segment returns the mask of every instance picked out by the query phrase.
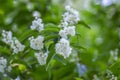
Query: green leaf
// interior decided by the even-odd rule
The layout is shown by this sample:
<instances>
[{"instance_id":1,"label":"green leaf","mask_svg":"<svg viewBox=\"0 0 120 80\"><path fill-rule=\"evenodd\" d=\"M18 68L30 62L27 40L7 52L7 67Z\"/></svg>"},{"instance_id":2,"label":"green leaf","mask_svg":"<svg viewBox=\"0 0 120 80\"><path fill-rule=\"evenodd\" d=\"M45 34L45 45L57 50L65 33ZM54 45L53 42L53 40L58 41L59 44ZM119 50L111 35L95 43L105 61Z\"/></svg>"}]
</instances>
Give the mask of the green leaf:
<instances>
[{"instance_id":1,"label":"green leaf","mask_svg":"<svg viewBox=\"0 0 120 80\"><path fill-rule=\"evenodd\" d=\"M117 62L110 66L110 69L113 73L114 74L117 76L120 76L120 61Z\"/></svg>"},{"instance_id":2,"label":"green leaf","mask_svg":"<svg viewBox=\"0 0 120 80\"><path fill-rule=\"evenodd\" d=\"M25 42L23 41L29 38L29 37L36 33L36 31L32 30L27 30L26 32L22 32L24 33L19 37L20 41L21 41Z\"/></svg>"},{"instance_id":3,"label":"green leaf","mask_svg":"<svg viewBox=\"0 0 120 80\"><path fill-rule=\"evenodd\" d=\"M45 28L58 28L58 25L56 25L52 23L47 23L46 25L45 23Z\"/></svg>"},{"instance_id":4,"label":"green leaf","mask_svg":"<svg viewBox=\"0 0 120 80\"><path fill-rule=\"evenodd\" d=\"M53 40L59 37L59 35L55 34L51 35L49 35L45 37L45 41L47 41L53 39Z\"/></svg>"},{"instance_id":5,"label":"green leaf","mask_svg":"<svg viewBox=\"0 0 120 80\"><path fill-rule=\"evenodd\" d=\"M54 57L56 54L55 53L55 49L54 48L55 44L53 42L51 45L50 43L48 50L49 48L49 55L47 59L46 67L46 71L49 69L51 61Z\"/></svg>"},{"instance_id":6,"label":"green leaf","mask_svg":"<svg viewBox=\"0 0 120 80\"><path fill-rule=\"evenodd\" d=\"M53 79L54 80L60 80L58 79L63 80L75 80L73 79L64 79L68 76L70 78L71 77L72 78L74 76L69 76L74 73L74 69L75 65L71 63L70 64L63 66L65 65L63 65L57 69L53 71L53 76L54 74ZM59 65L58 63L57 65Z\"/></svg>"},{"instance_id":7,"label":"green leaf","mask_svg":"<svg viewBox=\"0 0 120 80\"><path fill-rule=\"evenodd\" d=\"M78 24L80 24L90 29L90 26L88 25L83 21L79 21Z\"/></svg>"},{"instance_id":8,"label":"green leaf","mask_svg":"<svg viewBox=\"0 0 120 80\"><path fill-rule=\"evenodd\" d=\"M3 54L7 53L5 54L10 54L10 49L9 49L6 47L0 47L0 53L5 53Z\"/></svg>"},{"instance_id":9,"label":"green leaf","mask_svg":"<svg viewBox=\"0 0 120 80\"><path fill-rule=\"evenodd\" d=\"M15 63L11 65L12 67L12 71L8 73L9 76L14 79L20 74L20 72L18 68L18 65L20 64Z\"/></svg>"},{"instance_id":10,"label":"green leaf","mask_svg":"<svg viewBox=\"0 0 120 80\"><path fill-rule=\"evenodd\" d=\"M54 33L58 33L60 29L56 27L49 27L47 28L46 28L39 33L43 34L47 34Z\"/></svg>"},{"instance_id":11,"label":"green leaf","mask_svg":"<svg viewBox=\"0 0 120 80\"><path fill-rule=\"evenodd\" d=\"M59 61L60 62L64 65L66 65L66 62L64 58L62 57L64 56L59 55L55 55L54 59Z\"/></svg>"},{"instance_id":12,"label":"green leaf","mask_svg":"<svg viewBox=\"0 0 120 80\"><path fill-rule=\"evenodd\" d=\"M26 66L22 64L19 64L18 69L19 67L20 72L22 73L26 71Z\"/></svg>"},{"instance_id":13,"label":"green leaf","mask_svg":"<svg viewBox=\"0 0 120 80\"><path fill-rule=\"evenodd\" d=\"M48 41L45 42L45 47L48 48L53 44L54 44L54 41L52 40Z\"/></svg>"},{"instance_id":14,"label":"green leaf","mask_svg":"<svg viewBox=\"0 0 120 80\"><path fill-rule=\"evenodd\" d=\"M46 67L46 70L47 72L50 66L51 61L53 60L56 54L52 54L52 56L49 60Z\"/></svg>"},{"instance_id":15,"label":"green leaf","mask_svg":"<svg viewBox=\"0 0 120 80\"><path fill-rule=\"evenodd\" d=\"M75 43L71 43L71 47L72 46L77 49L86 49L80 45Z\"/></svg>"},{"instance_id":16,"label":"green leaf","mask_svg":"<svg viewBox=\"0 0 120 80\"><path fill-rule=\"evenodd\" d=\"M75 78L75 80L84 80L81 78Z\"/></svg>"},{"instance_id":17,"label":"green leaf","mask_svg":"<svg viewBox=\"0 0 120 80\"><path fill-rule=\"evenodd\" d=\"M0 15L4 15L4 11L0 9Z\"/></svg>"}]
</instances>

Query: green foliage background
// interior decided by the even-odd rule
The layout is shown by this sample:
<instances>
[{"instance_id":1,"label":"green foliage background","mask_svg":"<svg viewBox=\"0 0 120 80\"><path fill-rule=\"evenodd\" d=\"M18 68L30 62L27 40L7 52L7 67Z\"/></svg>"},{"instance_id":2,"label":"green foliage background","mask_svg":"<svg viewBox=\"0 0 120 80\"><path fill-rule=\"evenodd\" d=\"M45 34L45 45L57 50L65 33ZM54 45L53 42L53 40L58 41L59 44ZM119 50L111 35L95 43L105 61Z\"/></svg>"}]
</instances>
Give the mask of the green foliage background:
<instances>
[{"instance_id":1,"label":"green foliage background","mask_svg":"<svg viewBox=\"0 0 120 80\"><path fill-rule=\"evenodd\" d=\"M77 43L72 45L77 49L77 56L79 57L79 61L74 62L70 62L71 55L69 58L65 59L61 56L57 55L53 56L55 52L53 48L55 45L50 42L45 44L51 44L50 48L49 46L50 51L50 55L47 60L47 64L44 66L39 65L35 57L34 56L34 51L29 47L29 43L27 39L29 37L33 35L37 35L39 34L35 31L31 31L30 28L31 23L34 18L32 15L33 11L39 11L47 30L40 34L46 35L50 34L52 35L47 36L46 40L52 39L58 35L54 34L49 33L52 32L59 32L58 25L63 16L61 16L64 12L64 0L60 0L58 3L54 3L54 0L30 0L29 4L26 0L0 0L0 33L1 33L3 29L12 31L14 36L16 36L21 42L27 46L24 52L14 55L12 55L11 50L8 45L7 45L1 41L1 34L0 37L0 56L4 56L8 61L9 62L13 60L10 64L12 66L13 70L10 72L6 72L9 76L4 78L2 74L0 74L0 79L5 80L10 80L10 78L16 79L18 75L19 76L21 80L83 80L93 80L93 75L97 74L100 79L101 80L108 80L106 77L106 70L109 70L108 69L112 71L114 75L118 77L118 80L120 79L120 70L119 72L120 64L119 57L120 55L118 54L118 61L110 60L110 51L116 49L120 50L120 8L119 10L120 4L115 3L108 6L102 6L101 4L97 4L92 0L91 0L90 4L90 8L88 10L84 9L81 10L80 13L81 22L77 25L76 30L79 35L71 38L71 43ZM80 74L78 69L79 69L77 65L79 63L85 65L87 69L84 74ZM52 27L57 27L55 28L47 28L47 26ZM90 29L85 27L89 27L90 25ZM79 9L79 5L77 8ZM119 50L118 53L120 52Z\"/></svg>"}]
</instances>

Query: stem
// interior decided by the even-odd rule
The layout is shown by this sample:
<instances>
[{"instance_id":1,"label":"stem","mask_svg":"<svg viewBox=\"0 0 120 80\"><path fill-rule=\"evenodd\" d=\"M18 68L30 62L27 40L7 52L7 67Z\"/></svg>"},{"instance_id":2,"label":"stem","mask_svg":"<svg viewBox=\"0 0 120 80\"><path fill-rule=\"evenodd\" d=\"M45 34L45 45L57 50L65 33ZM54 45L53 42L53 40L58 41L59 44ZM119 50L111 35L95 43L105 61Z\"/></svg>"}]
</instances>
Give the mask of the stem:
<instances>
[{"instance_id":1,"label":"stem","mask_svg":"<svg viewBox=\"0 0 120 80\"><path fill-rule=\"evenodd\" d=\"M52 57L47 65L46 70L47 72L49 65L50 67L50 64L51 60L55 57L56 53L52 56Z\"/></svg>"}]
</instances>

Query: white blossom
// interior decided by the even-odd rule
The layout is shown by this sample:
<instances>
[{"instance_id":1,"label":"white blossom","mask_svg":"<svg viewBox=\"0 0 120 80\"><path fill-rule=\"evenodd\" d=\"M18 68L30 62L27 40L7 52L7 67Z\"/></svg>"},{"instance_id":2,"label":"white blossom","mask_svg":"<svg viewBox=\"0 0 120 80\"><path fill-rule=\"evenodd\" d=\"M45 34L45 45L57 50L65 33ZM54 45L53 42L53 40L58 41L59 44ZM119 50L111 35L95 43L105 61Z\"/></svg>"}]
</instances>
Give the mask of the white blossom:
<instances>
[{"instance_id":1,"label":"white blossom","mask_svg":"<svg viewBox=\"0 0 120 80\"><path fill-rule=\"evenodd\" d=\"M4 38L1 40L7 44L10 44L12 41L12 32L11 31L7 31L3 30L2 33L2 37Z\"/></svg>"},{"instance_id":2,"label":"white blossom","mask_svg":"<svg viewBox=\"0 0 120 80\"><path fill-rule=\"evenodd\" d=\"M63 38L67 39L67 32L64 30L60 30L59 33L59 35Z\"/></svg>"},{"instance_id":3,"label":"white blossom","mask_svg":"<svg viewBox=\"0 0 120 80\"><path fill-rule=\"evenodd\" d=\"M115 50L111 50L110 53L110 58L114 60L115 61L119 60L118 59L118 53L119 49L117 47Z\"/></svg>"},{"instance_id":4,"label":"white blossom","mask_svg":"<svg viewBox=\"0 0 120 80\"><path fill-rule=\"evenodd\" d=\"M69 35L74 36L75 34L75 26L68 26L70 27L65 27L64 29L59 31L59 35L63 38L67 39L67 35Z\"/></svg>"},{"instance_id":5,"label":"white blossom","mask_svg":"<svg viewBox=\"0 0 120 80\"><path fill-rule=\"evenodd\" d=\"M66 11L62 16L63 16L63 20L61 22L61 27L65 27L69 25L73 25L77 23L80 19L79 16L79 12L78 11L74 9L69 6L67 6L65 7Z\"/></svg>"},{"instance_id":6,"label":"white blossom","mask_svg":"<svg viewBox=\"0 0 120 80\"><path fill-rule=\"evenodd\" d=\"M68 4L65 8L68 13L69 11L69 15L70 14L72 18L71 19L73 18L74 20L73 21L77 23L80 19L79 18L79 12L76 10L72 8L71 8ZM63 16L64 16L64 15L63 14Z\"/></svg>"},{"instance_id":7,"label":"white blossom","mask_svg":"<svg viewBox=\"0 0 120 80\"><path fill-rule=\"evenodd\" d=\"M44 29L44 24L42 23L42 19L40 18L36 18L36 19L32 21L32 25L29 27L33 30L36 30L40 32L41 31Z\"/></svg>"},{"instance_id":8,"label":"white blossom","mask_svg":"<svg viewBox=\"0 0 120 80\"><path fill-rule=\"evenodd\" d=\"M45 65L46 64L47 56L48 58L48 53L46 52L47 53L43 53L41 50L39 53L35 53L35 57L36 57L40 65Z\"/></svg>"},{"instance_id":9,"label":"white blossom","mask_svg":"<svg viewBox=\"0 0 120 80\"><path fill-rule=\"evenodd\" d=\"M27 2L26 5L27 9L30 11L32 11L34 6L33 5L31 2Z\"/></svg>"},{"instance_id":10,"label":"white blossom","mask_svg":"<svg viewBox=\"0 0 120 80\"><path fill-rule=\"evenodd\" d=\"M75 26L70 26L66 28L65 27L65 31L66 31L68 35L74 36L75 34Z\"/></svg>"},{"instance_id":11,"label":"white blossom","mask_svg":"<svg viewBox=\"0 0 120 80\"><path fill-rule=\"evenodd\" d=\"M25 46L20 43L17 39L17 38L14 37L12 43L11 44L11 48L12 48L14 53L16 53L20 52L24 50Z\"/></svg>"},{"instance_id":12,"label":"white blossom","mask_svg":"<svg viewBox=\"0 0 120 80\"><path fill-rule=\"evenodd\" d=\"M5 58L1 57L0 58L0 72L4 73L5 69L7 66L7 60Z\"/></svg>"},{"instance_id":13,"label":"white blossom","mask_svg":"<svg viewBox=\"0 0 120 80\"><path fill-rule=\"evenodd\" d=\"M109 70L107 70L107 74L106 78L108 78L110 80L118 80L117 77L118 76L116 76Z\"/></svg>"},{"instance_id":14,"label":"white blossom","mask_svg":"<svg viewBox=\"0 0 120 80\"><path fill-rule=\"evenodd\" d=\"M10 46L13 50L14 53L16 53L20 52L24 50L25 46L21 44L17 38L13 37L12 36L12 32L11 31L7 31L3 30L2 35L3 38L2 41L9 45L10 45Z\"/></svg>"},{"instance_id":15,"label":"white blossom","mask_svg":"<svg viewBox=\"0 0 120 80\"><path fill-rule=\"evenodd\" d=\"M68 22L61 20L61 25L60 23L59 27L67 27L69 25Z\"/></svg>"},{"instance_id":16,"label":"white blossom","mask_svg":"<svg viewBox=\"0 0 120 80\"><path fill-rule=\"evenodd\" d=\"M38 11L34 11L33 14L33 16L37 18L38 17L40 17L40 13Z\"/></svg>"},{"instance_id":17,"label":"white blossom","mask_svg":"<svg viewBox=\"0 0 120 80\"><path fill-rule=\"evenodd\" d=\"M30 47L36 50L41 50L43 48L44 42L43 44L44 38L43 36L39 36L36 38L33 37L33 36L29 38L30 42Z\"/></svg>"},{"instance_id":18,"label":"white blossom","mask_svg":"<svg viewBox=\"0 0 120 80\"><path fill-rule=\"evenodd\" d=\"M101 0L101 4L104 6L108 6L114 3L116 1L114 0Z\"/></svg>"},{"instance_id":19,"label":"white blossom","mask_svg":"<svg viewBox=\"0 0 120 80\"><path fill-rule=\"evenodd\" d=\"M55 45L56 53L61 55L65 58L69 57L70 53L71 55L72 48L70 46L69 41L63 38L61 38L59 42Z\"/></svg>"}]
</instances>

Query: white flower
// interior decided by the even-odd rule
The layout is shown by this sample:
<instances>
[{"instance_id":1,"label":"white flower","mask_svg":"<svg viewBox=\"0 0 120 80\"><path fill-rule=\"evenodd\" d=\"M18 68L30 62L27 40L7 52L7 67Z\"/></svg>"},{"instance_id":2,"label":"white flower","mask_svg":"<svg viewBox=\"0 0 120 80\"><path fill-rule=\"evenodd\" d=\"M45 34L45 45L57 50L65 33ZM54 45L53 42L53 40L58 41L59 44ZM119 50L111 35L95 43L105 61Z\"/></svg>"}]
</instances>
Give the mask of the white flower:
<instances>
[{"instance_id":1,"label":"white flower","mask_svg":"<svg viewBox=\"0 0 120 80\"><path fill-rule=\"evenodd\" d=\"M32 25L29 27L33 30L38 30L39 32L43 30L44 26L43 22L42 24L42 19L40 18L36 18L33 22L32 20Z\"/></svg>"},{"instance_id":2,"label":"white flower","mask_svg":"<svg viewBox=\"0 0 120 80\"><path fill-rule=\"evenodd\" d=\"M65 27L65 31L66 31L68 35L75 36L75 26L70 26L66 28Z\"/></svg>"},{"instance_id":3,"label":"white flower","mask_svg":"<svg viewBox=\"0 0 120 80\"><path fill-rule=\"evenodd\" d=\"M79 15L78 11L74 9L69 6L67 6L65 7L66 11L62 16L63 16L63 20L61 20L61 23L59 27L60 27L63 29L59 31L59 35L63 38L67 39L67 37L68 35L75 36L75 32L76 34L75 30L75 26L73 26L77 23L79 23L77 22L81 19L79 19Z\"/></svg>"},{"instance_id":4,"label":"white flower","mask_svg":"<svg viewBox=\"0 0 120 80\"><path fill-rule=\"evenodd\" d=\"M118 53L119 49L117 47L115 50L111 50L110 53L110 57L115 61L119 60L118 59Z\"/></svg>"},{"instance_id":5,"label":"white flower","mask_svg":"<svg viewBox=\"0 0 120 80\"><path fill-rule=\"evenodd\" d=\"M56 53L61 55L65 58L69 57L70 53L71 55L72 48L70 46L69 41L63 38L61 38L59 42L55 45Z\"/></svg>"},{"instance_id":6,"label":"white flower","mask_svg":"<svg viewBox=\"0 0 120 80\"><path fill-rule=\"evenodd\" d=\"M1 57L0 58L0 72L4 73L5 69L7 66L7 60L5 58Z\"/></svg>"},{"instance_id":7,"label":"white flower","mask_svg":"<svg viewBox=\"0 0 120 80\"><path fill-rule=\"evenodd\" d=\"M101 0L102 7L103 6L108 6L112 4L116 1L118 0Z\"/></svg>"},{"instance_id":8,"label":"white flower","mask_svg":"<svg viewBox=\"0 0 120 80\"><path fill-rule=\"evenodd\" d=\"M75 36L75 26L68 26L70 27L65 27L64 29L59 31L59 35L63 38L67 39L67 35Z\"/></svg>"},{"instance_id":9,"label":"white flower","mask_svg":"<svg viewBox=\"0 0 120 80\"><path fill-rule=\"evenodd\" d=\"M59 35L63 38L67 39L67 32L64 30L60 30L59 33Z\"/></svg>"},{"instance_id":10,"label":"white flower","mask_svg":"<svg viewBox=\"0 0 120 80\"><path fill-rule=\"evenodd\" d=\"M3 38L2 41L9 45L10 45L10 46L13 50L14 53L16 53L20 52L24 50L25 46L20 43L17 39L18 38L12 37L12 32L11 31L7 31L3 30L2 34Z\"/></svg>"},{"instance_id":11,"label":"white flower","mask_svg":"<svg viewBox=\"0 0 120 80\"><path fill-rule=\"evenodd\" d=\"M2 37L4 38L1 40L7 44L10 44L12 41L12 32L11 31L7 31L3 30L2 33Z\"/></svg>"},{"instance_id":12,"label":"white flower","mask_svg":"<svg viewBox=\"0 0 120 80\"><path fill-rule=\"evenodd\" d=\"M66 12L62 15L63 17L63 22L61 24L67 23L71 25L73 25L77 23L80 19L79 18L79 12L78 11L74 9L69 6L64 7L66 8ZM65 26L64 26L62 27L67 27Z\"/></svg>"},{"instance_id":13,"label":"white flower","mask_svg":"<svg viewBox=\"0 0 120 80\"><path fill-rule=\"evenodd\" d=\"M44 44L43 45L44 37L43 36L39 36L36 38L34 38L33 36L29 38L30 42L30 47L36 50L41 50L42 49Z\"/></svg>"},{"instance_id":14,"label":"white flower","mask_svg":"<svg viewBox=\"0 0 120 80\"><path fill-rule=\"evenodd\" d=\"M27 9L30 11L32 11L34 6L33 5L31 2L27 2L26 5Z\"/></svg>"},{"instance_id":15,"label":"white flower","mask_svg":"<svg viewBox=\"0 0 120 80\"><path fill-rule=\"evenodd\" d=\"M108 78L110 80L118 80L117 77L118 76L116 76L109 70L107 70L107 74L106 78Z\"/></svg>"},{"instance_id":16,"label":"white flower","mask_svg":"<svg viewBox=\"0 0 120 80\"><path fill-rule=\"evenodd\" d=\"M39 53L35 53L35 57L36 57L40 65L45 65L46 64L47 56L48 58L48 53L43 53L41 50Z\"/></svg>"},{"instance_id":17,"label":"white flower","mask_svg":"<svg viewBox=\"0 0 120 80\"><path fill-rule=\"evenodd\" d=\"M12 48L14 53L16 53L20 52L24 50L25 46L20 43L17 39L17 38L14 37L12 42L11 47Z\"/></svg>"},{"instance_id":18,"label":"white flower","mask_svg":"<svg viewBox=\"0 0 120 80\"><path fill-rule=\"evenodd\" d=\"M62 21L61 20L61 25L60 23L59 27L67 27L68 26L68 22Z\"/></svg>"},{"instance_id":19,"label":"white flower","mask_svg":"<svg viewBox=\"0 0 120 80\"><path fill-rule=\"evenodd\" d=\"M33 15L35 18L40 17L40 13L38 11L34 11L33 14Z\"/></svg>"}]
</instances>

